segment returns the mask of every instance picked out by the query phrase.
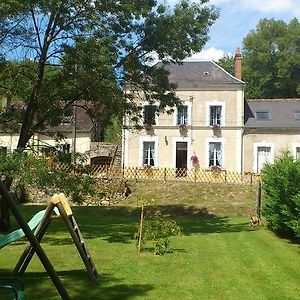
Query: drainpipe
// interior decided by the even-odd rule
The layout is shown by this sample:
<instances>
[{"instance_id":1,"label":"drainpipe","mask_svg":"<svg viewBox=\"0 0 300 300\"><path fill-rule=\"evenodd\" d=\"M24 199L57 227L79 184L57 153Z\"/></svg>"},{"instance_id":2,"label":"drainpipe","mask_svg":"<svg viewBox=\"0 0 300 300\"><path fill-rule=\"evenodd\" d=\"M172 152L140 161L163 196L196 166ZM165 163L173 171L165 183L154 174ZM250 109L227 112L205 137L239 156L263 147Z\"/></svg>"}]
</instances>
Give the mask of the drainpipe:
<instances>
[{"instance_id":1,"label":"drainpipe","mask_svg":"<svg viewBox=\"0 0 300 300\"><path fill-rule=\"evenodd\" d=\"M75 159L76 153L76 140L77 136L76 131L76 104L73 108L73 125L72 130L73 142L72 153L73 151L73 163L76 163L76 157Z\"/></svg>"}]
</instances>

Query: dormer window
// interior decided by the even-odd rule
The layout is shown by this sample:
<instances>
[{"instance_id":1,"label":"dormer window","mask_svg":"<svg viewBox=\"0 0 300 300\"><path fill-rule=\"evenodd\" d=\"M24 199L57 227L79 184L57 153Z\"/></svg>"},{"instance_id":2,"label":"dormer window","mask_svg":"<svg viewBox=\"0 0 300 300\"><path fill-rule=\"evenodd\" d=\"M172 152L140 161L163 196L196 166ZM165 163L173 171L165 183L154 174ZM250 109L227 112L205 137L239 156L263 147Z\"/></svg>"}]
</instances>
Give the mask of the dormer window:
<instances>
[{"instance_id":1,"label":"dormer window","mask_svg":"<svg viewBox=\"0 0 300 300\"><path fill-rule=\"evenodd\" d=\"M73 122L73 116L63 116L62 120L62 124L68 125L69 124Z\"/></svg>"},{"instance_id":2,"label":"dormer window","mask_svg":"<svg viewBox=\"0 0 300 300\"><path fill-rule=\"evenodd\" d=\"M266 121L271 120L271 117L270 112L266 111L260 111L256 112L256 118L257 120L261 120Z\"/></svg>"},{"instance_id":3,"label":"dormer window","mask_svg":"<svg viewBox=\"0 0 300 300\"><path fill-rule=\"evenodd\" d=\"M300 121L300 111L296 111L298 112L294 112L294 119L298 121Z\"/></svg>"}]
</instances>

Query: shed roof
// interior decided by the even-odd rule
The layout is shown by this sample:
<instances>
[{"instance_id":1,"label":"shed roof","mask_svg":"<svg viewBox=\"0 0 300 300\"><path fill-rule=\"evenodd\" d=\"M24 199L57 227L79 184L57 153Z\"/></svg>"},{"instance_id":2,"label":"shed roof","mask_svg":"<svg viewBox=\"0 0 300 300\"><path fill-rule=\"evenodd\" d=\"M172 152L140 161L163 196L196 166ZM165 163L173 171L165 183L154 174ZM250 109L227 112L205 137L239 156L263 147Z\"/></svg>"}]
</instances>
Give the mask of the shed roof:
<instances>
[{"instance_id":1,"label":"shed roof","mask_svg":"<svg viewBox=\"0 0 300 300\"><path fill-rule=\"evenodd\" d=\"M76 107L76 132L89 132L92 130L93 124L91 119L87 113L85 109L79 106L80 107ZM56 132L65 133L72 132L73 130L73 125L74 127L73 121L69 123L61 124L55 127L48 127L46 131L49 132Z\"/></svg>"},{"instance_id":2,"label":"shed roof","mask_svg":"<svg viewBox=\"0 0 300 300\"><path fill-rule=\"evenodd\" d=\"M300 99L251 99L246 101L245 106L245 127L248 128L300 128L300 120L295 118L295 113L300 113ZM269 120L260 120L257 116L257 112L269 112L270 118Z\"/></svg>"}]
</instances>

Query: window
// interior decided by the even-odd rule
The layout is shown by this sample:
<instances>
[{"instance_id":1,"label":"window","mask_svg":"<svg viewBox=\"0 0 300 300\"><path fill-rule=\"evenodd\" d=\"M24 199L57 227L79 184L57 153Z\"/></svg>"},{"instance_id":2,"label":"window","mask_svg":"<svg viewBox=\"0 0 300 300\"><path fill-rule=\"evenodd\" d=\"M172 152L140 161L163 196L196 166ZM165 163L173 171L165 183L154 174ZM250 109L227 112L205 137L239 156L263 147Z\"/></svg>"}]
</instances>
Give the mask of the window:
<instances>
[{"instance_id":1,"label":"window","mask_svg":"<svg viewBox=\"0 0 300 300\"><path fill-rule=\"evenodd\" d=\"M155 164L155 142L153 141L144 141L143 144L143 156L142 161L143 159L143 165L154 166Z\"/></svg>"},{"instance_id":2,"label":"window","mask_svg":"<svg viewBox=\"0 0 300 300\"><path fill-rule=\"evenodd\" d=\"M63 115L62 124L66 124L65 125L69 124L73 122L73 116L64 116Z\"/></svg>"},{"instance_id":3,"label":"window","mask_svg":"<svg viewBox=\"0 0 300 300\"><path fill-rule=\"evenodd\" d=\"M144 124L153 125L157 124L156 123L155 119L155 115L156 107L153 105L145 105L144 108Z\"/></svg>"},{"instance_id":4,"label":"window","mask_svg":"<svg viewBox=\"0 0 300 300\"><path fill-rule=\"evenodd\" d=\"M177 125L183 124L187 125L188 123L188 106L184 105L180 106L179 106L177 110Z\"/></svg>"},{"instance_id":5,"label":"window","mask_svg":"<svg viewBox=\"0 0 300 300\"><path fill-rule=\"evenodd\" d=\"M217 125L221 125L222 110L222 106L218 106L220 105L216 106L210 106L210 121L209 125L212 126Z\"/></svg>"},{"instance_id":6,"label":"window","mask_svg":"<svg viewBox=\"0 0 300 300\"><path fill-rule=\"evenodd\" d=\"M295 120L300 120L300 112L294 112L294 116Z\"/></svg>"},{"instance_id":7,"label":"window","mask_svg":"<svg viewBox=\"0 0 300 300\"><path fill-rule=\"evenodd\" d=\"M296 159L300 159L300 147L296 147L296 150L295 153L296 151L295 156Z\"/></svg>"},{"instance_id":8,"label":"window","mask_svg":"<svg viewBox=\"0 0 300 300\"><path fill-rule=\"evenodd\" d=\"M261 112L256 112L256 119L259 120L271 120L271 117L269 112L267 111L259 111Z\"/></svg>"},{"instance_id":9,"label":"window","mask_svg":"<svg viewBox=\"0 0 300 300\"><path fill-rule=\"evenodd\" d=\"M210 142L209 145L209 167L214 166L222 167L222 147L221 142Z\"/></svg>"},{"instance_id":10,"label":"window","mask_svg":"<svg viewBox=\"0 0 300 300\"><path fill-rule=\"evenodd\" d=\"M62 152L65 153L70 153L70 144L68 143L66 143L62 145Z\"/></svg>"}]
</instances>

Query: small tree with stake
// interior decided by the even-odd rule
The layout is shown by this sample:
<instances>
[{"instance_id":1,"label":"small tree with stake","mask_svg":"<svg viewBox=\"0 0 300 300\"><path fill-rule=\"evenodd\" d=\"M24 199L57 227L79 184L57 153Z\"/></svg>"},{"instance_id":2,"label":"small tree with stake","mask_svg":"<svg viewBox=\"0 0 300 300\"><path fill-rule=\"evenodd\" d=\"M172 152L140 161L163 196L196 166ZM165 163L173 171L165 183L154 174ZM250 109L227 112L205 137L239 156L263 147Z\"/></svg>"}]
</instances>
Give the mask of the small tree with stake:
<instances>
[{"instance_id":1,"label":"small tree with stake","mask_svg":"<svg viewBox=\"0 0 300 300\"><path fill-rule=\"evenodd\" d=\"M143 202L142 201L141 210L140 225L138 230L135 235L136 244L138 253L140 253L145 246L147 242L152 241L154 248L154 254L158 255L162 255L170 251L170 237L178 235L181 233L181 228L176 222L176 221L169 218L164 217L155 204L153 206L154 201L148 202ZM152 206L147 206L147 203L149 204L152 203Z\"/></svg>"}]
</instances>

